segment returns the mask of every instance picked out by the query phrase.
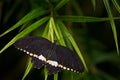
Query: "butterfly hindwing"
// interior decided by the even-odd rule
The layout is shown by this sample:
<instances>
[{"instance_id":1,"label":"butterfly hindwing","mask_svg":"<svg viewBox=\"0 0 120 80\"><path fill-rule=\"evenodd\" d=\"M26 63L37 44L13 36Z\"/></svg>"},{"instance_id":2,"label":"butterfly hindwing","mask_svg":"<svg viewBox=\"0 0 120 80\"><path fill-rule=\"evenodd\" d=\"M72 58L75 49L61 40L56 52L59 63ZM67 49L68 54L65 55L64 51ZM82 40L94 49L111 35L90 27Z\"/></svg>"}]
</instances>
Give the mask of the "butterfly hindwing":
<instances>
[{"instance_id":1,"label":"butterfly hindwing","mask_svg":"<svg viewBox=\"0 0 120 80\"><path fill-rule=\"evenodd\" d=\"M32 62L35 68L39 69L43 67L45 64L46 63L36 58L32 57Z\"/></svg>"},{"instance_id":2,"label":"butterfly hindwing","mask_svg":"<svg viewBox=\"0 0 120 80\"><path fill-rule=\"evenodd\" d=\"M51 64L47 64L48 73L49 75L62 71L63 69L59 67L55 67L50 65Z\"/></svg>"}]
</instances>

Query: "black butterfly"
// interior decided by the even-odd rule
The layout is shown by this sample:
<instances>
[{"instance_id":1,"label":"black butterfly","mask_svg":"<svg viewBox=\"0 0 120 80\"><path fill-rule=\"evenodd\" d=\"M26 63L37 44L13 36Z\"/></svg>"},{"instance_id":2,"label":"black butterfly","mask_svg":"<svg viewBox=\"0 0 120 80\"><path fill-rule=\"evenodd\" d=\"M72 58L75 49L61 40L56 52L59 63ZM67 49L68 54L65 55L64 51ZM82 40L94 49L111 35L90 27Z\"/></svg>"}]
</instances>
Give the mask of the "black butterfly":
<instances>
[{"instance_id":1,"label":"black butterfly","mask_svg":"<svg viewBox=\"0 0 120 80\"><path fill-rule=\"evenodd\" d=\"M68 48L58 45L57 46L55 42L53 43L46 39L41 37L30 36L28 37L22 38L15 42L15 47L24 52L25 52L31 56L33 64L35 65L33 66L39 69L45 65L46 65L49 74L53 74L60 71L64 69L64 70L68 70L79 73L79 72L83 72L84 71L84 67L82 62L76 53L71 50Z\"/></svg>"}]
</instances>

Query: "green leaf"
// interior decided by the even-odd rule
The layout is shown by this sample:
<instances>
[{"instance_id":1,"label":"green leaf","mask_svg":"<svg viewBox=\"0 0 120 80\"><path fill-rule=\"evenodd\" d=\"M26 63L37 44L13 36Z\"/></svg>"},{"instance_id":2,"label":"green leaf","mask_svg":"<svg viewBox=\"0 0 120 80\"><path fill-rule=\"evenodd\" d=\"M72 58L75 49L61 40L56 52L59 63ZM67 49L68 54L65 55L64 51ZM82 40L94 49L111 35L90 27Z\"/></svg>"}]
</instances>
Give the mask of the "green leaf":
<instances>
[{"instance_id":1,"label":"green leaf","mask_svg":"<svg viewBox=\"0 0 120 80\"><path fill-rule=\"evenodd\" d=\"M49 25L48 23L45 27L43 34L42 32L42 37L47 38L48 36Z\"/></svg>"},{"instance_id":2,"label":"green leaf","mask_svg":"<svg viewBox=\"0 0 120 80\"><path fill-rule=\"evenodd\" d=\"M48 36L51 41L54 42L54 33L53 28L52 17L50 17L49 23L49 27Z\"/></svg>"},{"instance_id":3,"label":"green leaf","mask_svg":"<svg viewBox=\"0 0 120 80\"><path fill-rule=\"evenodd\" d=\"M116 17L108 18L102 18L94 17L80 16L56 16L56 18L61 20L64 21L78 22L95 22L108 21L111 19L120 19L120 17Z\"/></svg>"},{"instance_id":4,"label":"green leaf","mask_svg":"<svg viewBox=\"0 0 120 80\"><path fill-rule=\"evenodd\" d=\"M48 71L45 65L44 69L45 79L43 80L47 80L48 76Z\"/></svg>"},{"instance_id":5,"label":"green leaf","mask_svg":"<svg viewBox=\"0 0 120 80\"><path fill-rule=\"evenodd\" d=\"M28 74L32 68L33 64L32 66L31 59L29 59L28 64L23 77L22 80L26 79L25 78Z\"/></svg>"},{"instance_id":6,"label":"green leaf","mask_svg":"<svg viewBox=\"0 0 120 80\"><path fill-rule=\"evenodd\" d=\"M21 19L14 25L6 31L0 35L0 37L1 37L13 30L26 22L38 17L39 16L43 15L49 11L47 10L43 10L42 8L38 8L32 11L26 15Z\"/></svg>"},{"instance_id":7,"label":"green leaf","mask_svg":"<svg viewBox=\"0 0 120 80\"><path fill-rule=\"evenodd\" d=\"M113 33L114 38L115 42L118 55L119 55L119 49L118 44L117 33L115 23L113 19L112 13L110 8L109 1L110 0L103 0L105 6L109 17L110 18L110 22Z\"/></svg>"},{"instance_id":8,"label":"green leaf","mask_svg":"<svg viewBox=\"0 0 120 80\"><path fill-rule=\"evenodd\" d=\"M3 22L4 24L8 21L11 16L12 15L13 15L15 10L17 9L20 4L21 0L19 0L15 1L15 2L11 7L13 8L9 9L9 11L5 13L5 18L4 16Z\"/></svg>"},{"instance_id":9,"label":"green leaf","mask_svg":"<svg viewBox=\"0 0 120 80\"><path fill-rule=\"evenodd\" d=\"M54 75L54 80L58 80L58 73L57 73L55 74Z\"/></svg>"},{"instance_id":10,"label":"green leaf","mask_svg":"<svg viewBox=\"0 0 120 80\"><path fill-rule=\"evenodd\" d=\"M70 3L71 4L72 4L74 10L75 8L75 11L77 14L82 16L83 15L85 14L83 13L81 5L77 2L79 1L73 0L71 0Z\"/></svg>"},{"instance_id":11,"label":"green leaf","mask_svg":"<svg viewBox=\"0 0 120 80\"><path fill-rule=\"evenodd\" d=\"M91 0L91 1L93 5L94 11L96 7L96 0Z\"/></svg>"},{"instance_id":12,"label":"green leaf","mask_svg":"<svg viewBox=\"0 0 120 80\"><path fill-rule=\"evenodd\" d=\"M66 4L69 0L61 0L54 9L57 10L59 9Z\"/></svg>"},{"instance_id":13,"label":"green leaf","mask_svg":"<svg viewBox=\"0 0 120 80\"><path fill-rule=\"evenodd\" d=\"M56 21L56 27L52 28L54 29L58 40L61 45L66 46L63 35L65 34L62 34L62 32L58 23Z\"/></svg>"},{"instance_id":14,"label":"green leaf","mask_svg":"<svg viewBox=\"0 0 120 80\"><path fill-rule=\"evenodd\" d=\"M49 28L47 27L49 27L48 23L45 27L45 28L41 36L45 38L49 37L47 36Z\"/></svg>"},{"instance_id":15,"label":"green leaf","mask_svg":"<svg viewBox=\"0 0 120 80\"><path fill-rule=\"evenodd\" d=\"M37 21L25 29L17 35L7 44L1 49L3 50L0 50L0 54L1 53L10 46L17 40L22 37L26 36L28 34L32 31L39 27L41 25L45 23L49 18L50 17L45 17Z\"/></svg>"},{"instance_id":16,"label":"green leaf","mask_svg":"<svg viewBox=\"0 0 120 80\"><path fill-rule=\"evenodd\" d=\"M120 7L116 0L111 0L114 5L120 14Z\"/></svg>"}]
</instances>

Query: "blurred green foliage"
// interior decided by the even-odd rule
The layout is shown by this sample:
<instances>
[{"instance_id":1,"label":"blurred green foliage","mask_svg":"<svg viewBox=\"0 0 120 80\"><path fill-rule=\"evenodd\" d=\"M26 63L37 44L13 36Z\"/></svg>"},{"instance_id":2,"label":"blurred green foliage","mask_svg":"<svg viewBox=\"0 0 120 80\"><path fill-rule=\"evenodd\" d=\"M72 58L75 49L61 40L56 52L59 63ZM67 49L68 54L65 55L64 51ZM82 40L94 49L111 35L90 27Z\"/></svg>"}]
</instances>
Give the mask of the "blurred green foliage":
<instances>
[{"instance_id":1,"label":"blurred green foliage","mask_svg":"<svg viewBox=\"0 0 120 80\"><path fill-rule=\"evenodd\" d=\"M120 80L120 68L119 47L120 33L119 22L120 16L119 18L120 12L120 1L118 0L63 0L10 0L1 0L0 3L0 54L0 68L0 80L35 80ZM36 70L38 69L33 69L29 59L26 55L21 52L16 50L12 45L17 40L22 37L29 35L42 36L47 38L52 41L55 39L58 39L60 44L74 49L82 59L84 65L87 65L86 70L88 67L88 71L79 74L68 71L63 71L57 74L53 75L47 75L46 70L44 69Z\"/></svg>"}]
</instances>

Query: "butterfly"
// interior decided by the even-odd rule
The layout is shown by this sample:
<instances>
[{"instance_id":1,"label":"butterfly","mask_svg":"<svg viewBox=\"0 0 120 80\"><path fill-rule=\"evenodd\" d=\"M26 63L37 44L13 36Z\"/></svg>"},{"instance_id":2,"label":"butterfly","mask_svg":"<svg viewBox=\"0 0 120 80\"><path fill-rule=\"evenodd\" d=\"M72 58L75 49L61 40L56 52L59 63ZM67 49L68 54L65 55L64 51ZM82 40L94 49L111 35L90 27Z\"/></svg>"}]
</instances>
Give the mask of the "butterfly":
<instances>
[{"instance_id":1,"label":"butterfly","mask_svg":"<svg viewBox=\"0 0 120 80\"><path fill-rule=\"evenodd\" d=\"M32 59L33 60L31 60L35 68L39 69L43 67L44 66L46 66L47 69L49 74L54 74L63 70L67 70L79 73L84 72L84 66L82 62L76 53L68 48L60 45L56 45L56 42L53 43L47 39L41 37L31 36L27 36L29 37L25 37L20 39L15 42L14 46L18 49L28 54Z\"/></svg>"}]
</instances>

